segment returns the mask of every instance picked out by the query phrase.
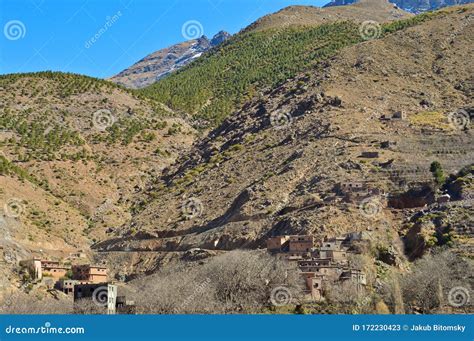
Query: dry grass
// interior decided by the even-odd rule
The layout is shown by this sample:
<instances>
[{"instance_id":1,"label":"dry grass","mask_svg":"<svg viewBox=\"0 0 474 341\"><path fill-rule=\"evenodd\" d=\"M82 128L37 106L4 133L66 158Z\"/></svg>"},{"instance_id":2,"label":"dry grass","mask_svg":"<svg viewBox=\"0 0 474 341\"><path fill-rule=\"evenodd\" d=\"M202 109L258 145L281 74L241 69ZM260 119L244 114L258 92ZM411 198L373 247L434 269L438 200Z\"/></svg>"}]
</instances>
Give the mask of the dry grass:
<instances>
[{"instance_id":1,"label":"dry grass","mask_svg":"<svg viewBox=\"0 0 474 341\"><path fill-rule=\"evenodd\" d=\"M444 131L449 131L453 129L450 125L447 117L444 113L440 112L432 111L427 111L411 115L408 118L410 123L416 126L425 128L426 127L443 130Z\"/></svg>"}]
</instances>

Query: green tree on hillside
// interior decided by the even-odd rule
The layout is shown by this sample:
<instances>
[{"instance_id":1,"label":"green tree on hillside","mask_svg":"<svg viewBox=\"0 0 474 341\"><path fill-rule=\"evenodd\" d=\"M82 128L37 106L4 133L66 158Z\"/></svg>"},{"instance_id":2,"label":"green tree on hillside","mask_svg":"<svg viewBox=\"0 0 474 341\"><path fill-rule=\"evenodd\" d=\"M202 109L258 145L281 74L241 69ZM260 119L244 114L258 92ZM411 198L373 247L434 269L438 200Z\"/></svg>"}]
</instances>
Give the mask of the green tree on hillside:
<instances>
[{"instance_id":1,"label":"green tree on hillside","mask_svg":"<svg viewBox=\"0 0 474 341\"><path fill-rule=\"evenodd\" d=\"M441 165L438 161L433 161L430 167L430 171L433 175L435 182L438 186L440 186L444 183L446 178L444 174L444 172Z\"/></svg>"},{"instance_id":2,"label":"green tree on hillside","mask_svg":"<svg viewBox=\"0 0 474 341\"><path fill-rule=\"evenodd\" d=\"M364 41L359 32L359 24L347 21L320 25L315 27L290 27L246 32L235 36L218 48L204 55L192 63L149 87L136 91L140 96L154 99L177 111L185 112L198 119L208 121L212 127L216 125L262 89L273 88L284 81L312 68L320 62L329 58L345 47ZM423 14L409 19L383 25L382 36L417 24L430 18L433 14Z\"/></svg>"}]
</instances>

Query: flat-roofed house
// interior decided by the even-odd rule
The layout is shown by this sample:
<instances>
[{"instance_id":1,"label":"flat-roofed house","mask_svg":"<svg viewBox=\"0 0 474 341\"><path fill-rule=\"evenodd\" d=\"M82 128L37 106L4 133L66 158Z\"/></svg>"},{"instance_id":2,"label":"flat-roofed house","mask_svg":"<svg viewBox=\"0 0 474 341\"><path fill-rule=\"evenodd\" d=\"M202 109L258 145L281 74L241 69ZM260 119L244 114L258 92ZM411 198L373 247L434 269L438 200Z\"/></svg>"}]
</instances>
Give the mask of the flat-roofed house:
<instances>
[{"instance_id":1,"label":"flat-roofed house","mask_svg":"<svg viewBox=\"0 0 474 341\"><path fill-rule=\"evenodd\" d=\"M34 258L28 260L20 261L20 265L26 268L34 279L40 280L46 277L52 278L53 280L57 281L60 279L65 277L70 269L70 267L63 265L58 261L44 260L38 258Z\"/></svg>"},{"instance_id":2,"label":"flat-roofed house","mask_svg":"<svg viewBox=\"0 0 474 341\"><path fill-rule=\"evenodd\" d=\"M267 240L267 250L270 252L278 252L285 251L288 247L288 242L290 238L290 236L275 236L277 237L272 237L268 239Z\"/></svg>"},{"instance_id":3,"label":"flat-roofed house","mask_svg":"<svg viewBox=\"0 0 474 341\"><path fill-rule=\"evenodd\" d=\"M314 237L309 235L302 235L300 236L290 236L289 245L289 252L310 252L313 250L314 244Z\"/></svg>"},{"instance_id":4,"label":"flat-roofed house","mask_svg":"<svg viewBox=\"0 0 474 341\"><path fill-rule=\"evenodd\" d=\"M67 273L71 268L69 266L63 265L60 262L47 260L41 260L41 265L43 273L43 277L50 277L57 281L61 279L62 278L66 277Z\"/></svg>"},{"instance_id":5,"label":"flat-roofed house","mask_svg":"<svg viewBox=\"0 0 474 341\"><path fill-rule=\"evenodd\" d=\"M319 257L322 259L329 259L335 262L339 263L343 263L347 262L347 255L348 253L346 248L344 245L346 238L331 238L330 240L324 241L319 250Z\"/></svg>"},{"instance_id":6,"label":"flat-roofed house","mask_svg":"<svg viewBox=\"0 0 474 341\"><path fill-rule=\"evenodd\" d=\"M72 279L61 279L56 283L56 287L59 291L60 290L66 294L70 295L70 294L74 295L74 291L76 286L90 284L86 281L80 281Z\"/></svg>"},{"instance_id":7,"label":"flat-roofed house","mask_svg":"<svg viewBox=\"0 0 474 341\"><path fill-rule=\"evenodd\" d=\"M356 269L347 269L349 270L345 270L341 275L339 280L344 281L348 280L358 285L366 285L367 283L366 277L365 273L360 270Z\"/></svg>"},{"instance_id":8,"label":"flat-roofed house","mask_svg":"<svg viewBox=\"0 0 474 341\"><path fill-rule=\"evenodd\" d=\"M65 277L66 277L67 273L70 269L70 267L68 266L63 265L58 261L41 260L42 269L43 277L50 277L57 281Z\"/></svg>"},{"instance_id":9,"label":"flat-roofed house","mask_svg":"<svg viewBox=\"0 0 474 341\"><path fill-rule=\"evenodd\" d=\"M96 266L86 264L88 265L73 265L72 270L73 279L80 281L85 281L93 284L96 283L103 283L107 282L107 267L103 266Z\"/></svg>"},{"instance_id":10,"label":"flat-roofed house","mask_svg":"<svg viewBox=\"0 0 474 341\"><path fill-rule=\"evenodd\" d=\"M323 276L324 280L333 281L338 281L340 277L343 272L343 271L339 266L333 265L322 265L316 269L315 274L316 275Z\"/></svg>"}]
</instances>

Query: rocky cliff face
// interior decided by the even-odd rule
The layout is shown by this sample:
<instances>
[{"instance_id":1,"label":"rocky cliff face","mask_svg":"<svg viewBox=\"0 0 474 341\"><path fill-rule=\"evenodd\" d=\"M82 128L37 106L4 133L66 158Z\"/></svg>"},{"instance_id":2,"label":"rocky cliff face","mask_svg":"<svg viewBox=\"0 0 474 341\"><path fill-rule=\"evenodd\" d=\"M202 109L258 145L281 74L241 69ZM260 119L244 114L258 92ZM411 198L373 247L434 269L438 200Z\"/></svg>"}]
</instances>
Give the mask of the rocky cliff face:
<instances>
[{"instance_id":1,"label":"rocky cliff face","mask_svg":"<svg viewBox=\"0 0 474 341\"><path fill-rule=\"evenodd\" d=\"M197 39L186 41L155 52L147 56L138 62L110 79L111 81L129 88L142 88L154 83L172 72L177 70L188 64L210 49L219 45L226 41L230 36L228 32L221 31L215 35L211 40L204 36Z\"/></svg>"},{"instance_id":2,"label":"rocky cliff face","mask_svg":"<svg viewBox=\"0 0 474 341\"><path fill-rule=\"evenodd\" d=\"M427 11L434 10L438 9L443 7L456 5L467 4L473 2L472 0L390 0L390 2L403 9L410 12L415 14ZM359 2L358 0L332 0L331 2L324 6L325 7L339 6L348 5Z\"/></svg>"}]
</instances>

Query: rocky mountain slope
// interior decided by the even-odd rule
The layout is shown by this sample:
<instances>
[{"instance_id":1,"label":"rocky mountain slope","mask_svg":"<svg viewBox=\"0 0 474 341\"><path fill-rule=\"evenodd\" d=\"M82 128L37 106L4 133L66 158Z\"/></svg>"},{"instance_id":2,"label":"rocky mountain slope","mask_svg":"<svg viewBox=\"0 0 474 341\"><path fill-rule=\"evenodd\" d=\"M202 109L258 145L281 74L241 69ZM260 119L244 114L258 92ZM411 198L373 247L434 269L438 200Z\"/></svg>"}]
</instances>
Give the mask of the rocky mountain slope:
<instances>
[{"instance_id":1,"label":"rocky mountain slope","mask_svg":"<svg viewBox=\"0 0 474 341\"><path fill-rule=\"evenodd\" d=\"M198 127L213 127L229 114L254 96L256 92L267 87L271 88L303 71L319 61L337 53L342 48L366 39L359 33L360 23L365 22L369 31L374 26L372 31L377 35L383 34L385 29L377 22L368 20L378 19L381 23L388 22L398 16L411 18L409 14L396 10L386 2L375 0L368 0L367 2L329 12L336 15L314 15L309 7L292 7L283 12L290 11L307 15L313 20L311 24L295 15L293 22L282 16L281 12L258 21L233 38L223 47L202 57L194 63L161 81L139 91L145 97L155 99L180 112L191 113ZM424 17L411 21L406 21L401 25L413 25Z\"/></svg>"},{"instance_id":2,"label":"rocky mountain slope","mask_svg":"<svg viewBox=\"0 0 474 341\"><path fill-rule=\"evenodd\" d=\"M210 40L204 36L197 39L186 41L155 52L147 56L135 64L109 79L113 82L122 85L128 88L142 88L154 83L164 77L190 63L207 51L218 46L227 40L230 36L227 32L221 31Z\"/></svg>"},{"instance_id":3,"label":"rocky mountain slope","mask_svg":"<svg viewBox=\"0 0 474 341\"><path fill-rule=\"evenodd\" d=\"M473 43L473 27L469 23L474 11L474 6L453 8L411 21L390 24L383 27L383 35L342 47L336 55L327 56L296 76L256 94L240 109L235 111L204 139L197 141L191 152L165 171L161 181L151 184L149 192L137 203L143 210L134 216L132 224L123 228L114 238L94 246L105 258L119 256L122 268L132 269L135 273L151 271L195 248L217 252L239 248L262 248L269 235L311 233L319 238L357 231L365 231L385 245L396 245L414 214L433 202L436 193L427 196L422 187L434 183L430 168L432 161L439 161L447 173L454 173L474 162L469 112L472 107L473 71L468 55ZM360 182L387 195L375 195L368 203L345 202L338 196L337 185L342 182ZM458 208L465 215L472 215L472 202ZM403 247L397 245L399 255L404 253ZM193 73L190 67L179 74Z\"/></svg>"},{"instance_id":4,"label":"rocky mountain slope","mask_svg":"<svg viewBox=\"0 0 474 341\"><path fill-rule=\"evenodd\" d=\"M351 6L324 9L323 13L346 13L311 23L281 15L288 12L307 13L308 8L292 7L264 18L200 58L144 90L130 91L109 82L76 75L50 73L0 76L0 202L3 212L0 224L4 238L0 240L6 262L0 264L11 285L20 280L13 271L18 260L35 255L58 259L80 249L87 250L91 259L108 264L111 276L121 282L171 268L183 260L198 267L201 260L237 249L262 249L269 236L285 234L311 234L319 240L358 231L372 244L367 256L376 272L418 257L435 245L445 245L472 257L472 225L474 189L472 131L473 66L469 58L473 44L474 5L459 6L414 17L384 2L367 1ZM362 201L341 196L340 183L363 184L371 193ZM444 175L429 171L436 160L446 174L457 173L443 185ZM376 250L390 250L386 258L397 260L380 265ZM452 195L450 204L437 204L441 190Z\"/></svg>"},{"instance_id":5,"label":"rocky mountain slope","mask_svg":"<svg viewBox=\"0 0 474 341\"><path fill-rule=\"evenodd\" d=\"M449 6L467 4L472 2L472 0L409 0L390 0L390 2L396 5L400 8L409 12L417 14L422 12L434 10ZM333 0L323 7L328 7L348 5L358 2L357 0Z\"/></svg>"},{"instance_id":6,"label":"rocky mountain slope","mask_svg":"<svg viewBox=\"0 0 474 341\"><path fill-rule=\"evenodd\" d=\"M128 91L122 89L112 83L77 75L46 72L35 74L9 75L0 77L0 224L1 233L0 245L4 262L0 262L3 274L8 275L18 261L35 255L46 258L61 259L78 250L84 250L91 258L90 245L106 238L115 228L124 224L130 219L132 198L144 188L146 179L159 176L162 169L171 164L177 156L191 145L194 138L194 132L183 119L176 117L166 108L155 103L140 100Z\"/></svg>"}]
</instances>

